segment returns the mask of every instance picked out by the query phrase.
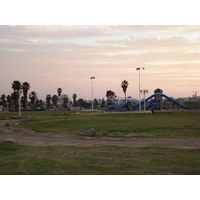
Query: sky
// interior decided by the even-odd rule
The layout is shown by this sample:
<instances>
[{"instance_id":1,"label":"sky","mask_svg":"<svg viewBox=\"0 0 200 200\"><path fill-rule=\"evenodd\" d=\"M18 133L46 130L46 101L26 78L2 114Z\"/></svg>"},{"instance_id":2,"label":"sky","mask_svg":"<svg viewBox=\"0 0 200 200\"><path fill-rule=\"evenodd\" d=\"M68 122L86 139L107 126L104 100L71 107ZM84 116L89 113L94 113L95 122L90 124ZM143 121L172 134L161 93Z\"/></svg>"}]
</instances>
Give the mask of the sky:
<instances>
[{"instance_id":1,"label":"sky","mask_svg":"<svg viewBox=\"0 0 200 200\"><path fill-rule=\"evenodd\" d=\"M194 95L194 91L200 91L200 85L199 79L200 75L200 25L53 25L0 25L0 66L1 72L0 87L0 93L8 95L12 92L11 85L14 80L18 80L21 82L29 82L31 86L31 91L37 92L39 98L44 98L48 94L52 95L57 94L57 88L62 87L63 94L67 94L70 98L75 92L78 98L91 99L92 89L92 81L90 77L94 76L93 85L94 98L106 98L106 91L111 90L115 92L118 97L125 97L121 86L121 82L126 79L129 83L127 90L127 95L137 99L139 96L139 71L135 70L140 66L140 88L149 90L148 96L150 96L156 88L161 88L166 95L176 98L181 97L188 97Z\"/></svg>"},{"instance_id":2,"label":"sky","mask_svg":"<svg viewBox=\"0 0 200 200\"><path fill-rule=\"evenodd\" d=\"M78 98L91 99L91 77L97 77L93 81L94 98L106 98L106 90L113 90L119 98L124 96L120 83L126 79L129 83L127 95L138 99L138 92L139 74L136 68L146 68L141 71L141 89L149 89L148 97L152 94L155 89L162 88L165 94L176 98L193 96L194 91L200 91L199 84L200 41L199 10L199 1L195 0L186 1L178 0L161 1L157 0L126 0L122 1L116 0L103 0L99 1L89 0L59 0L55 1L49 0L36 0L32 1L22 0L7 0L1 2L0 25L0 95L12 93L11 85L14 80L30 82L31 90L37 92L39 98L44 98L48 94L54 95L59 87L63 88L63 93L71 97L75 92ZM193 190L198 180L187 180L191 185L186 185L184 180L175 177L168 179L161 177L158 181L154 178L142 182L153 183L154 188L146 187L148 197L156 186L162 194L164 186L168 187L172 183L176 183L176 191L181 190L182 199L198 195ZM27 181L16 180L20 188L13 186L17 193L23 184L28 192L31 184L35 187L35 180ZM133 196L132 190L128 190L120 185L121 189L116 192L115 199L119 199L122 195ZM62 193L61 189L67 182L60 177L55 183L61 183L58 191L53 188L55 195L50 194L50 199ZM135 181L137 189L133 195L141 198L140 184L141 176ZM116 188L119 181L117 176L118 181L111 181L107 179L109 191ZM105 177L102 181L94 177L95 187L105 184ZM134 185L134 180L121 177L121 181L130 181ZM8 176L2 181L6 186ZM73 198L75 190L71 187ZM180 198L180 191L176 196ZM187 186L187 190L181 189ZM45 186L49 183L45 181ZM155 199L155 194L151 195Z\"/></svg>"}]
</instances>

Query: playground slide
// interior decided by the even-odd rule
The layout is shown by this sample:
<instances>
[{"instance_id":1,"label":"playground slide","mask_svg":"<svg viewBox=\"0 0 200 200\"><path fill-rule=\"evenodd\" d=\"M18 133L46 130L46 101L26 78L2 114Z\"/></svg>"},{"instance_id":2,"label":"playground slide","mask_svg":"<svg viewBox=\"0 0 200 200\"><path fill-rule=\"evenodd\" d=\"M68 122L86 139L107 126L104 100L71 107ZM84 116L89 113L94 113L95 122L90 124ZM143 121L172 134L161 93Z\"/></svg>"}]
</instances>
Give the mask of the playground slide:
<instances>
[{"instance_id":1,"label":"playground slide","mask_svg":"<svg viewBox=\"0 0 200 200\"><path fill-rule=\"evenodd\" d=\"M117 111L118 111L123 108L127 108L128 110L128 103L127 103L122 106L114 110Z\"/></svg>"},{"instance_id":2,"label":"playground slide","mask_svg":"<svg viewBox=\"0 0 200 200\"><path fill-rule=\"evenodd\" d=\"M151 95L151 96L144 100L140 102L141 105L144 104L145 100L147 103L148 100L154 97L155 97L155 95ZM132 107L133 110L137 108L138 106L139 108L139 103Z\"/></svg>"},{"instance_id":3,"label":"playground slide","mask_svg":"<svg viewBox=\"0 0 200 200\"><path fill-rule=\"evenodd\" d=\"M183 105L169 97L163 94L160 95L162 96L176 104L181 107L185 109L189 109L189 108Z\"/></svg>"},{"instance_id":4,"label":"playground slide","mask_svg":"<svg viewBox=\"0 0 200 200\"><path fill-rule=\"evenodd\" d=\"M107 111L114 110L116 108L114 106L110 106L107 110L104 111Z\"/></svg>"},{"instance_id":5,"label":"playground slide","mask_svg":"<svg viewBox=\"0 0 200 200\"><path fill-rule=\"evenodd\" d=\"M113 105L111 106L106 110L104 111L112 111L110 110L118 111L123 108L125 108L129 109L128 106L127 102L126 104L123 105L118 108L115 109L115 107Z\"/></svg>"},{"instance_id":6,"label":"playground slide","mask_svg":"<svg viewBox=\"0 0 200 200\"><path fill-rule=\"evenodd\" d=\"M151 100L150 103L151 104L147 107L146 108L147 111L149 109L153 107L153 110L155 109L156 105L154 104L155 100ZM151 110L152 110L152 109L151 109Z\"/></svg>"}]
</instances>

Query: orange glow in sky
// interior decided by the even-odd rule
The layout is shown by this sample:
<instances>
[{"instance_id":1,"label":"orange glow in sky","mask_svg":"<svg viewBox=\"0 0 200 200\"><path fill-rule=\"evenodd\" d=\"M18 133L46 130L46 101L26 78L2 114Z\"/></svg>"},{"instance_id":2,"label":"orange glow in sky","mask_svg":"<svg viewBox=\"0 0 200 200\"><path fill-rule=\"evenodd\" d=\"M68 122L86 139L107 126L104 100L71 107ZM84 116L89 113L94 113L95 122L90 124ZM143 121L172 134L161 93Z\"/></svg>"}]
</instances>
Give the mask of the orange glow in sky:
<instances>
[{"instance_id":1,"label":"orange glow in sky","mask_svg":"<svg viewBox=\"0 0 200 200\"><path fill-rule=\"evenodd\" d=\"M200 26L168 25L125 25L85 26L81 25L61 26L36 26L32 25L28 26L12 26L2 25L0 28L0 66L1 70L0 89L0 94L8 95L12 92L11 83L15 80L22 82L28 81L31 86L31 91L37 92L39 98L44 98L48 94L52 95L57 94L57 88L61 87L64 94L68 94L70 98L75 92L78 98L91 99L91 81L90 77L94 76L93 84L94 88L94 98L106 98L106 90L113 90L119 98L124 96L120 83L124 80L128 80L129 84L127 91L127 95L132 97L138 99L138 92L139 74L136 67L146 68L140 71L141 85L141 89L149 89L149 97L156 88L161 88L165 94L176 98L181 97L188 97L194 95L193 91L200 90Z\"/></svg>"}]
</instances>

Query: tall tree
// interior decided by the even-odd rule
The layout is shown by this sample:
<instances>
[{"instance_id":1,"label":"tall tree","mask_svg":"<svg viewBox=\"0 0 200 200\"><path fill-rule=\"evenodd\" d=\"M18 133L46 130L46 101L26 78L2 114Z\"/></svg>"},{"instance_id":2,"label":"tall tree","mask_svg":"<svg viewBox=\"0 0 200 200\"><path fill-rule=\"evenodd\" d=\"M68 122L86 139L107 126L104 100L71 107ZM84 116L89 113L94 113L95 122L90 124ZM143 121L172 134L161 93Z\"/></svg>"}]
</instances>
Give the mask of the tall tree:
<instances>
[{"instance_id":1,"label":"tall tree","mask_svg":"<svg viewBox=\"0 0 200 200\"><path fill-rule=\"evenodd\" d=\"M59 98L61 96L62 90L63 89L59 88L57 90Z\"/></svg>"},{"instance_id":2,"label":"tall tree","mask_svg":"<svg viewBox=\"0 0 200 200\"><path fill-rule=\"evenodd\" d=\"M2 98L3 110L6 108L6 98L5 100L6 96L3 94L2 93L1 100Z\"/></svg>"},{"instance_id":3,"label":"tall tree","mask_svg":"<svg viewBox=\"0 0 200 200\"><path fill-rule=\"evenodd\" d=\"M83 105L84 99L80 99L82 98L78 99L78 104L81 109L82 109Z\"/></svg>"},{"instance_id":4,"label":"tall tree","mask_svg":"<svg viewBox=\"0 0 200 200\"><path fill-rule=\"evenodd\" d=\"M12 97L10 95L6 95L8 96L6 97L7 99L9 109L10 107L11 109L12 101Z\"/></svg>"},{"instance_id":5,"label":"tall tree","mask_svg":"<svg viewBox=\"0 0 200 200\"><path fill-rule=\"evenodd\" d=\"M26 102L28 101L24 99L24 96L21 97L21 102L24 110L26 110L26 107L25 109L26 106Z\"/></svg>"},{"instance_id":6,"label":"tall tree","mask_svg":"<svg viewBox=\"0 0 200 200\"><path fill-rule=\"evenodd\" d=\"M40 98L39 103L40 108L42 108L43 104L42 98L41 100Z\"/></svg>"},{"instance_id":7,"label":"tall tree","mask_svg":"<svg viewBox=\"0 0 200 200\"><path fill-rule=\"evenodd\" d=\"M66 108L68 107L68 101L69 99L68 98L64 98L63 101L63 107Z\"/></svg>"},{"instance_id":8,"label":"tall tree","mask_svg":"<svg viewBox=\"0 0 200 200\"><path fill-rule=\"evenodd\" d=\"M38 108L40 105L39 99L36 99L35 103L35 107Z\"/></svg>"},{"instance_id":9,"label":"tall tree","mask_svg":"<svg viewBox=\"0 0 200 200\"><path fill-rule=\"evenodd\" d=\"M18 80L14 80L16 81L13 81L12 85L12 89L13 89L15 93L16 90L20 90L21 88L21 82L18 81Z\"/></svg>"},{"instance_id":10,"label":"tall tree","mask_svg":"<svg viewBox=\"0 0 200 200\"><path fill-rule=\"evenodd\" d=\"M14 80L16 81L13 81L12 85L12 89L14 90L12 94L12 98L14 101L15 109L19 108L18 107L19 93L20 88L21 90L21 82L17 81L19 80Z\"/></svg>"},{"instance_id":11,"label":"tall tree","mask_svg":"<svg viewBox=\"0 0 200 200\"><path fill-rule=\"evenodd\" d=\"M49 93L48 95L46 95L47 108L49 109L50 108L51 96Z\"/></svg>"},{"instance_id":12,"label":"tall tree","mask_svg":"<svg viewBox=\"0 0 200 200\"><path fill-rule=\"evenodd\" d=\"M104 98L102 98L101 103L101 107L105 107L105 102Z\"/></svg>"},{"instance_id":13,"label":"tall tree","mask_svg":"<svg viewBox=\"0 0 200 200\"><path fill-rule=\"evenodd\" d=\"M123 80L121 84L121 86L125 95L125 100L126 98L126 91L127 89L129 84L128 81L124 80Z\"/></svg>"},{"instance_id":14,"label":"tall tree","mask_svg":"<svg viewBox=\"0 0 200 200\"><path fill-rule=\"evenodd\" d=\"M58 96L57 95L53 95L52 100L54 106L56 106L58 100Z\"/></svg>"},{"instance_id":15,"label":"tall tree","mask_svg":"<svg viewBox=\"0 0 200 200\"><path fill-rule=\"evenodd\" d=\"M111 105L112 104L112 100L116 98L117 97L115 93L116 92L114 92L110 90L109 89L106 93L107 101L107 105Z\"/></svg>"},{"instance_id":16,"label":"tall tree","mask_svg":"<svg viewBox=\"0 0 200 200\"><path fill-rule=\"evenodd\" d=\"M37 98L37 93L34 91L33 91L29 94L29 98L31 101L32 108L34 105L35 101Z\"/></svg>"},{"instance_id":17,"label":"tall tree","mask_svg":"<svg viewBox=\"0 0 200 200\"><path fill-rule=\"evenodd\" d=\"M106 93L106 96L108 100L111 100L117 97L115 93L116 92L114 92L110 90L109 89Z\"/></svg>"},{"instance_id":18,"label":"tall tree","mask_svg":"<svg viewBox=\"0 0 200 200\"><path fill-rule=\"evenodd\" d=\"M28 82L24 82L25 83L22 83L23 97L22 103L23 105L24 110L26 110L27 97L28 95L28 90L30 90L30 84Z\"/></svg>"},{"instance_id":19,"label":"tall tree","mask_svg":"<svg viewBox=\"0 0 200 200\"><path fill-rule=\"evenodd\" d=\"M94 105L97 106L98 106L98 102L99 103L97 99L95 97L94 101Z\"/></svg>"},{"instance_id":20,"label":"tall tree","mask_svg":"<svg viewBox=\"0 0 200 200\"><path fill-rule=\"evenodd\" d=\"M75 107L77 95L75 94L74 93L72 97L73 99L73 105L75 109Z\"/></svg>"}]
</instances>

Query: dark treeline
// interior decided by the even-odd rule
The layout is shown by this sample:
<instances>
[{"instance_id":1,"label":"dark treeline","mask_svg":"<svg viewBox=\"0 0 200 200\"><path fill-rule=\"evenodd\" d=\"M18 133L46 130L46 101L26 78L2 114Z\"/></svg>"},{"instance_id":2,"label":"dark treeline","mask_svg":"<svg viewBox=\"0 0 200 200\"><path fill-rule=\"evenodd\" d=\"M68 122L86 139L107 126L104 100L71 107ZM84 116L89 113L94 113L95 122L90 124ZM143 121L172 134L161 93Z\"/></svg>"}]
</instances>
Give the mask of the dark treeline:
<instances>
[{"instance_id":1,"label":"dark treeline","mask_svg":"<svg viewBox=\"0 0 200 200\"><path fill-rule=\"evenodd\" d=\"M41 100L43 99L38 99L38 96L36 91L30 91L31 86L30 83L26 82L21 83L20 81L16 80L10 85L13 90L13 92L8 95L2 94L1 97L1 104L3 108L3 110L13 110L15 111L19 109L19 106L21 106L21 109L25 111L28 110L42 110L59 109L82 108L91 108L91 104L92 104L91 100L85 100L81 98L77 99L77 94L73 94L72 96L72 100L67 96L69 95L62 94L62 88L58 88L57 90L57 94L52 95L50 94L46 94L46 101ZM93 101L94 107L103 107L108 106L112 104L112 100L116 98L117 97L114 91L108 90L106 93L107 100L106 101L103 97L102 99L97 99L95 97ZM126 98L126 90L128 86L128 81L123 80L125 81L122 81L121 86L122 87Z\"/></svg>"}]
</instances>

